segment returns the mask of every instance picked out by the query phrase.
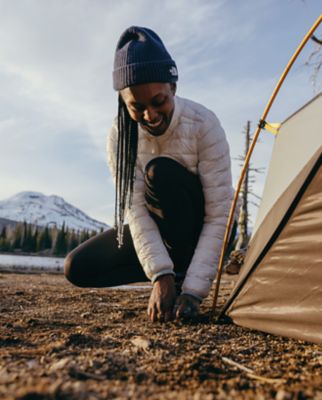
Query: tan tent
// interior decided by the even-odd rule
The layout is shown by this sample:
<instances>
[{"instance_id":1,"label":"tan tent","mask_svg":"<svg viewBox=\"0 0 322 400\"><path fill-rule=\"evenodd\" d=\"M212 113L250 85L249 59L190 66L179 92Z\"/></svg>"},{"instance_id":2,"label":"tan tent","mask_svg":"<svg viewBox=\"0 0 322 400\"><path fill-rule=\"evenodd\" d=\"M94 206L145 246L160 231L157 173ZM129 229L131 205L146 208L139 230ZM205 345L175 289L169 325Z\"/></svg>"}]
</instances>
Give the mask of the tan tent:
<instances>
[{"instance_id":1,"label":"tan tent","mask_svg":"<svg viewBox=\"0 0 322 400\"><path fill-rule=\"evenodd\" d=\"M231 318L236 324L276 334L315 342L322 343L322 92L320 94L287 119L282 125L274 145L272 157L266 181L262 200L249 248L237 283L221 314Z\"/></svg>"}]
</instances>

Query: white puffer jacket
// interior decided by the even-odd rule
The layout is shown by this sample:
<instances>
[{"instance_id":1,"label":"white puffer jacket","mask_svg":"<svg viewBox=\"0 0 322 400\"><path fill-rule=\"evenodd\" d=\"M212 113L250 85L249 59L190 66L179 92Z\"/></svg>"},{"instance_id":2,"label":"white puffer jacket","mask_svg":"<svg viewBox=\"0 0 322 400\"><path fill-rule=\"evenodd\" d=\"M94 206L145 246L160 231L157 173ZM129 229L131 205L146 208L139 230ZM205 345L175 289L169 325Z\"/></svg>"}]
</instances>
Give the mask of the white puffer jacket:
<instances>
[{"instance_id":1,"label":"white puffer jacket","mask_svg":"<svg viewBox=\"0 0 322 400\"><path fill-rule=\"evenodd\" d=\"M215 275L220 254L226 224L233 196L229 148L224 132L215 114L201 105L186 99L175 96L175 108L170 125L163 135L156 137L150 134L139 126L139 139L137 163L132 208L126 213L137 254L140 261L148 278L154 281L158 276L169 273L173 273L173 263L163 242L156 224L149 214L145 205L144 194L144 170L146 165L150 160L160 156L170 157L187 167L190 171L200 176L205 198L205 213L204 224L190 265L183 284L182 291L202 298L207 297ZM115 177L117 134L117 125L115 120L110 133L107 144L108 160L113 177Z\"/></svg>"}]
</instances>

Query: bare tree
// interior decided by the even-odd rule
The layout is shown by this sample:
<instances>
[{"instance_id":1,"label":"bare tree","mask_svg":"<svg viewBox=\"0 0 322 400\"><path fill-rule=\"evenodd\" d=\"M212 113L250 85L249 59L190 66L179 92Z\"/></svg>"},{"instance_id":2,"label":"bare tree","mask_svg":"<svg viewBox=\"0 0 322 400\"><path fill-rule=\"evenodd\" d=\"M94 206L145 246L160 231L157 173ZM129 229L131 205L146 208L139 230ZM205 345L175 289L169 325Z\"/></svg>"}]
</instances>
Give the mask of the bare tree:
<instances>
[{"instance_id":1,"label":"bare tree","mask_svg":"<svg viewBox=\"0 0 322 400\"><path fill-rule=\"evenodd\" d=\"M320 77L322 69L322 39L319 39L314 35L310 38L314 41L315 45L313 50L310 54L307 60L304 65L308 67L312 70L310 77L311 82L313 87L314 93L318 93L321 90L322 86L322 78L320 81Z\"/></svg>"},{"instance_id":2,"label":"bare tree","mask_svg":"<svg viewBox=\"0 0 322 400\"><path fill-rule=\"evenodd\" d=\"M262 173L264 168L253 168L249 163L242 185L240 193L241 197L241 204L238 223L238 229L239 233L236 244L235 249L238 250L247 246L249 239L249 231L248 227L249 217L249 204L252 204L258 207L258 204L254 200L249 198L255 198L256 200L260 200L259 196L252 191L251 183L255 183L254 173ZM244 152L243 156L239 156L237 159L240 161L244 162L250 146L252 139L250 132L251 126L251 122L247 121L246 125L243 132L245 136L245 145Z\"/></svg>"}]
</instances>

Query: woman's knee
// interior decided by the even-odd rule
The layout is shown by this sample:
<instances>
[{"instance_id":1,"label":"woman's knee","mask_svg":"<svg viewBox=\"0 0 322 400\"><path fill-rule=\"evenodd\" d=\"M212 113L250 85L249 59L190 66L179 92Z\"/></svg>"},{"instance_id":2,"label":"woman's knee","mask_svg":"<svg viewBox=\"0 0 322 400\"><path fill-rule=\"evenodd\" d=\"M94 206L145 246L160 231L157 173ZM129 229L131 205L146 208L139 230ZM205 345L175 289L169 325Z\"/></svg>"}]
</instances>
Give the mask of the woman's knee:
<instances>
[{"instance_id":1,"label":"woman's knee","mask_svg":"<svg viewBox=\"0 0 322 400\"><path fill-rule=\"evenodd\" d=\"M81 271L82 271L80 259L77 254L73 251L72 250L66 257L64 261L64 274L67 280L73 284L80 287L86 287L86 282Z\"/></svg>"},{"instance_id":2,"label":"woman's knee","mask_svg":"<svg viewBox=\"0 0 322 400\"><path fill-rule=\"evenodd\" d=\"M145 175L149 182L158 182L163 181L166 179L168 180L174 178L177 170L185 169L185 167L175 160L171 158L167 157L157 157L148 162L145 168Z\"/></svg>"}]
</instances>

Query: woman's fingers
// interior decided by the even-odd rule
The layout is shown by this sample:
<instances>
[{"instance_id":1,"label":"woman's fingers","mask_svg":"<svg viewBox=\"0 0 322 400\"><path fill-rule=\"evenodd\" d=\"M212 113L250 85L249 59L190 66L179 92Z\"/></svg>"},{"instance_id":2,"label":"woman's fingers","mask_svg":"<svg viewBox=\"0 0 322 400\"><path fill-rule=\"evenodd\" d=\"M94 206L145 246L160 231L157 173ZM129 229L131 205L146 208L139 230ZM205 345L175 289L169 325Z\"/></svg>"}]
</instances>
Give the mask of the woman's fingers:
<instances>
[{"instance_id":1,"label":"woman's fingers","mask_svg":"<svg viewBox=\"0 0 322 400\"><path fill-rule=\"evenodd\" d=\"M199 311L198 309L192 309L191 314L191 318L195 318L198 317Z\"/></svg>"},{"instance_id":2,"label":"woman's fingers","mask_svg":"<svg viewBox=\"0 0 322 400\"><path fill-rule=\"evenodd\" d=\"M170 308L166 310L162 310L160 304L155 303L148 306L148 314L149 318L152 322L156 322L158 321L163 322L167 322L173 319L173 315L172 308Z\"/></svg>"},{"instance_id":3,"label":"woman's fingers","mask_svg":"<svg viewBox=\"0 0 322 400\"><path fill-rule=\"evenodd\" d=\"M166 322L170 321L174 319L188 319L197 317L199 312L199 306L189 299L181 298L173 307L168 305L166 307L159 301L154 299L150 299L148 310L149 319L153 322Z\"/></svg>"},{"instance_id":4,"label":"woman's fingers","mask_svg":"<svg viewBox=\"0 0 322 400\"><path fill-rule=\"evenodd\" d=\"M174 314L177 320L178 319L183 318L183 319L187 319L194 318L198 315L199 311L199 304L195 301L186 296L180 296L178 299L176 304L174 308Z\"/></svg>"},{"instance_id":5,"label":"woman's fingers","mask_svg":"<svg viewBox=\"0 0 322 400\"><path fill-rule=\"evenodd\" d=\"M156 322L157 320L157 316L158 314L157 309L155 304L153 304L151 311L150 319L152 322Z\"/></svg>"},{"instance_id":6,"label":"woman's fingers","mask_svg":"<svg viewBox=\"0 0 322 400\"><path fill-rule=\"evenodd\" d=\"M167 322L171 321L173 318L173 314L172 309L170 309L165 312L164 321Z\"/></svg>"},{"instance_id":7,"label":"woman's fingers","mask_svg":"<svg viewBox=\"0 0 322 400\"><path fill-rule=\"evenodd\" d=\"M152 304L149 304L148 311L149 318L152 322L156 322L158 321L163 322L165 319L165 312L163 312L161 308L161 304L158 302L152 302Z\"/></svg>"},{"instance_id":8,"label":"woman's fingers","mask_svg":"<svg viewBox=\"0 0 322 400\"><path fill-rule=\"evenodd\" d=\"M155 303L156 302L152 300L154 299L150 299L148 307L148 314L149 318L152 322L156 322L157 321L157 317L158 313L157 308Z\"/></svg>"},{"instance_id":9,"label":"woman's fingers","mask_svg":"<svg viewBox=\"0 0 322 400\"><path fill-rule=\"evenodd\" d=\"M148 313L149 319L153 322L159 321L164 322L174 319L172 313L176 295L173 277L165 275L155 282L150 296L148 308Z\"/></svg>"},{"instance_id":10,"label":"woman's fingers","mask_svg":"<svg viewBox=\"0 0 322 400\"><path fill-rule=\"evenodd\" d=\"M178 319L182 317L187 314L186 309L186 307L184 303L180 303L182 304L179 304L176 310L176 315L175 313L176 319Z\"/></svg>"},{"instance_id":11,"label":"woman's fingers","mask_svg":"<svg viewBox=\"0 0 322 400\"><path fill-rule=\"evenodd\" d=\"M148 316L151 321L152 318L152 307L150 303L149 303L147 311Z\"/></svg>"}]
</instances>

